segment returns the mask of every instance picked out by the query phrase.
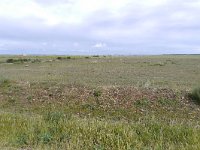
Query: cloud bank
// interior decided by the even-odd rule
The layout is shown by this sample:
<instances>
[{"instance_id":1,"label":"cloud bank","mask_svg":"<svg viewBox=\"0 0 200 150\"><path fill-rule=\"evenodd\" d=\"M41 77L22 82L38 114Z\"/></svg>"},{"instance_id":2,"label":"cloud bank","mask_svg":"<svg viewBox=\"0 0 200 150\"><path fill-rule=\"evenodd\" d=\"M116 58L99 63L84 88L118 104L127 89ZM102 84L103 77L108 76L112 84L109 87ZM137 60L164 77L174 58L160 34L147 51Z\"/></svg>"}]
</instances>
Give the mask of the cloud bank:
<instances>
[{"instance_id":1,"label":"cloud bank","mask_svg":"<svg viewBox=\"0 0 200 150\"><path fill-rule=\"evenodd\" d=\"M153 54L176 53L200 53L200 45L199 41L200 37L200 2L197 0L179 0L175 1L169 0L145 0L141 1L135 0L51 0L0 0L0 54L19 54L23 53L32 54L114 54Z\"/></svg>"}]
</instances>

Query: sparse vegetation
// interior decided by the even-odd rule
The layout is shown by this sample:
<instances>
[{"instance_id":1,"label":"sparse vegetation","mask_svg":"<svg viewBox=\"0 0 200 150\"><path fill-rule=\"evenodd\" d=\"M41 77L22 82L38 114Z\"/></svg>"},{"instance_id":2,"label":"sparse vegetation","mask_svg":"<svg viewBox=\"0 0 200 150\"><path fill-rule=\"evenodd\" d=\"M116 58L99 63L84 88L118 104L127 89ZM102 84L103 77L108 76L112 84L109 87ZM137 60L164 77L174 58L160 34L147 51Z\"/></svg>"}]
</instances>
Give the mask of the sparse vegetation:
<instances>
[{"instance_id":1,"label":"sparse vegetation","mask_svg":"<svg viewBox=\"0 0 200 150\"><path fill-rule=\"evenodd\" d=\"M9 85L11 81L5 78L2 78L1 76L0 81L0 85L1 87L5 87L9 86Z\"/></svg>"},{"instance_id":2,"label":"sparse vegetation","mask_svg":"<svg viewBox=\"0 0 200 150\"><path fill-rule=\"evenodd\" d=\"M34 59L30 61L33 63L40 63L42 61L39 59Z\"/></svg>"},{"instance_id":3,"label":"sparse vegetation","mask_svg":"<svg viewBox=\"0 0 200 150\"><path fill-rule=\"evenodd\" d=\"M14 61L22 58L18 56L0 57L1 64L0 71L0 149L89 149L169 149L200 149L200 130L199 126L200 112L199 105L193 101L199 102L200 92L199 87L192 91L193 86L198 85L200 71L197 64L200 63L199 56L184 56L168 56L118 57L110 56L97 58L92 56L86 59L86 56L62 56L58 60L58 56L32 56L24 57L27 61ZM8 59L12 59L12 64L5 63ZM66 61L58 61L66 58ZM28 67L23 63L27 63Z\"/></svg>"}]
</instances>

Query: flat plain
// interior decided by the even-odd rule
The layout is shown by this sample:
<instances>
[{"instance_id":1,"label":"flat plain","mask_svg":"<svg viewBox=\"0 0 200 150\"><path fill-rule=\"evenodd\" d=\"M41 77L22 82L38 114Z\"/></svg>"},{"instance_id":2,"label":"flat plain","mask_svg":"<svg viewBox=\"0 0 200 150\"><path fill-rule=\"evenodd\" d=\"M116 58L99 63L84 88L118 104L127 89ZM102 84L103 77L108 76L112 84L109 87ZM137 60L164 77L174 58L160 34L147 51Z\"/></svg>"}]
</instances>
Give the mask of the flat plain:
<instances>
[{"instance_id":1,"label":"flat plain","mask_svg":"<svg viewBox=\"0 0 200 150\"><path fill-rule=\"evenodd\" d=\"M200 80L200 55L171 55L149 56L100 56L0 56L0 149L99 149L97 150L107 149L200 149L200 128L199 124L200 114L199 104L192 100L189 95L194 87L199 86Z\"/></svg>"}]
</instances>

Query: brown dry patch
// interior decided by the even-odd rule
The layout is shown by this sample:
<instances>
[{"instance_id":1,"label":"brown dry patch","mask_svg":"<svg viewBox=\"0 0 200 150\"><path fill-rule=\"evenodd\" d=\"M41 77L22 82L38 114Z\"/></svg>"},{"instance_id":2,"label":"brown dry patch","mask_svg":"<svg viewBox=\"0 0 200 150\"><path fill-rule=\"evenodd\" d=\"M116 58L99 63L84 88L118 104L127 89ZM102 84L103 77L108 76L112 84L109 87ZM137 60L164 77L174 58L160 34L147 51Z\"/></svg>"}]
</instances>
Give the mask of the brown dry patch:
<instances>
[{"instance_id":1,"label":"brown dry patch","mask_svg":"<svg viewBox=\"0 0 200 150\"><path fill-rule=\"evenodd\" d=\"M72 104L82 104L87 103L96 104L98 100L98 105L107 108L128 108L132 107L136 101L145 100L149 102L149 105L157 105L157 102L162 99L170 101L178 100L181 104L186 105L190 105L190 102L187 96L187 91L176 92L171 89L153 89L147 88L123 87L118 87L114 86L110 87L101 87L94 89L88 87L76 85L50 84L52 85L38 83L34 84L26 83L19 83L14 85L13 85L5 92L0 92L0 99L8 99L8 97L13 97L19 101L24 104L53 103L59 103L65 105ZM97 97L94 96L94 90L99 90L101 94Z\"/></svg>"}]
</instances>

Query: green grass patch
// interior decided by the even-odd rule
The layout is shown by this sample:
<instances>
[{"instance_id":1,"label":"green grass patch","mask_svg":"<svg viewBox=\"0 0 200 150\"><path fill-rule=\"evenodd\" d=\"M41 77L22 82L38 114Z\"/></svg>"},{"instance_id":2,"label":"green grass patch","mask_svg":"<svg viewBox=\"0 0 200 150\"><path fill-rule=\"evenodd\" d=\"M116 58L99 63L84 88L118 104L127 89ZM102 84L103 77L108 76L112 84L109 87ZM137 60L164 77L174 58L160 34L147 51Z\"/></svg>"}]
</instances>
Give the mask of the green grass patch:
<instances>
[{"instance_id":1,"label":"green grass patch","mask_svg":"<svg viewBox=\"0 0 200 150\"><path fill-rule=\"evenodd\" d=\"M29 117L25 115L22 116L18 114L1 113L0 116L1 122L0 126L1 126L0 130L2 134L0 134L0 138L8 140L7 146L19 148L27 148L31 147L37 149L42 149L50 147L58 149L98 149L96 148L105 149L143 149L151 147L153 149L182 149L193 148L195 149L200 147L199 141L200 137L200 130L198 127L194 127L193 122L187 123L183 122L179 122L175 120L163 121L150 116L138 119L138 121L128 123L123 121L117 121L93 119L92 118L84 119L79 118L75 116L68 118L60 118L60 114L58 115L59 121L56 118L56 123L50 119L51 120L46 120L44 116L33 117ZM50 112L51 114L55 112Z\"/></svg>"}]
</instances>

